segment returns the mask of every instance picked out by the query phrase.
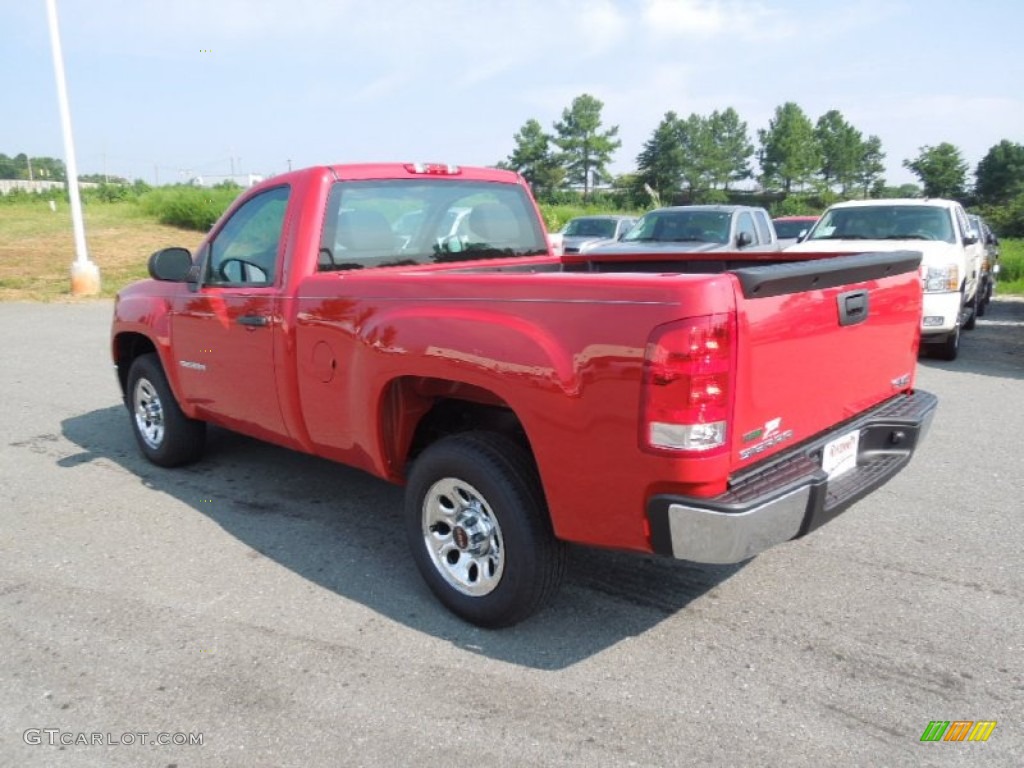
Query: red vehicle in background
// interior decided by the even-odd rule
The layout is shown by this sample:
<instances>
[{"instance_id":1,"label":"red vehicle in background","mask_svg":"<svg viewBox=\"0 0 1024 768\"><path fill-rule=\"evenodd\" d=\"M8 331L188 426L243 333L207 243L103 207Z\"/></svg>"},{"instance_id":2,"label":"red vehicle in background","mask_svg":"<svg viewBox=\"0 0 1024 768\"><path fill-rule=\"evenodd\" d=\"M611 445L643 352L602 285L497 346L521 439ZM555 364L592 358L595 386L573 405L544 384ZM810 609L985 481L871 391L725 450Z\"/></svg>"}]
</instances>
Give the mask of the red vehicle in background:
<instances>
[{"instance_id":1,"label":"red vehicle in background","mask_svg":"<svg viewBox=\"0 0 1024 768\"><path fill-rule=\"evenodd\" d=\"M405 513L394 521L425 581L447 607L468 621L491 627L513 624L532 614L553 595L565 568L565 541L659 554L708 563L737 562L818 528L904 468L931 420L936 398L914 388L921 296L916 252L830 256L769 252L552 254L536 205L522 177L508 171L410 163L316 167L277 176L243 193L193 253L183 248L166 248L150 258L151 278L120 291L113 312L112 353L132 428L143 455L169 468L201 457L207 423L347 464L406 487Z\"/></svg>"}]
</instances>

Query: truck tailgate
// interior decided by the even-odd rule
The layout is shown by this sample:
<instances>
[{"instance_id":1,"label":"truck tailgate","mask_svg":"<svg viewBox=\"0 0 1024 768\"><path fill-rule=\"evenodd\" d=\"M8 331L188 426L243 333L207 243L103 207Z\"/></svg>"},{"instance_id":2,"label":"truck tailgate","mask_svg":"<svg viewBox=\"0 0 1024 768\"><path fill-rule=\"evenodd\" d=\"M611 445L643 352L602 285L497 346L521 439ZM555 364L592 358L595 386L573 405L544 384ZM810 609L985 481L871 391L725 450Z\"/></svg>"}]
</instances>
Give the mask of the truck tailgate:
<instances>
[{"instance_id":1,"label":"truck tailgate","mask_svg":"<svg viewBox=\"0 0 1024 768\"><path fill-rule=\"evenodd\" d=\"M737 279L737 335L735 396L729 442L732 473L741 472L747 467L807 440L914 386L922 296L918 273L920 254L913 252L859 254L732 270ZM842 461L851 446L836 443L834 461Z\"/></svg>"}]
</instances>

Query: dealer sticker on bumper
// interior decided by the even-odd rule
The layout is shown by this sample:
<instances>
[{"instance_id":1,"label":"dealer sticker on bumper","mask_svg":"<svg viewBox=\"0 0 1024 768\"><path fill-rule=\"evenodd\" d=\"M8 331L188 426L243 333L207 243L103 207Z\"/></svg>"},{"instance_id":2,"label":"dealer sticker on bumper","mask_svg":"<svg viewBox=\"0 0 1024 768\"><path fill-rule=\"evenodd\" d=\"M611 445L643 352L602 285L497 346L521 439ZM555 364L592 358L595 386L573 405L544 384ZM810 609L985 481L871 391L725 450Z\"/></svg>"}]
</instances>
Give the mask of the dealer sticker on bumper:
<instances>
[{"instance_id":1,"label":"dealer sticker on bumper","mask_svg":"<svg viewBox=\"0 0 1024 768\"><path fill-rule=\"evenodd\" d=\"M860 431L856 430L831 440L825 445L823 450L822 465L830 480L856 467Z\"/></svg>"}]
</instances>

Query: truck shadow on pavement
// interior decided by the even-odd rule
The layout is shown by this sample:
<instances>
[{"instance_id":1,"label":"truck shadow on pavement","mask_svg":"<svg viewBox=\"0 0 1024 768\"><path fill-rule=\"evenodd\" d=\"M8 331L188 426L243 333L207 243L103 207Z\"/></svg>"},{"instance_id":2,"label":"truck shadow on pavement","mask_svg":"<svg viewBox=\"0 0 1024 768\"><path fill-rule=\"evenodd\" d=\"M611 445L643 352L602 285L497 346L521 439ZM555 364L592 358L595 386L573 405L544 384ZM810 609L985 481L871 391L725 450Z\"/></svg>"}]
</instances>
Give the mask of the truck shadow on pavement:
<instances>
[{"instance_id":1,"label":"truck shadow on pavement","mask_svg":"<svg viewBox=\"0 0 1024 768\"><path fill-rule=\"evenodd\" d=\"M655 557L572 546L566 581L551 606L523 624L497 632L478 629L452 616L428 591L409 556L401 519L404 490L347 467L211 427L206 457L197 464L169 471L147 463L137 451L123 406L113 406L63 420L62 434L83 452L57 460L60 467L113 464L217 523L223 530L252 549L251 557L267 557L311 582L413 629L441 638L472 653L531 668L555 670L565 668L657 625L738 572L745 565L711 566Z\"/></svg>"},{"instance_id":2,"label":"truck shadow on pavement","mask_svg":"<svg viewBox=\"0 0 1024 768\"><path fill-rule=\"evenodd\" d=\"M1024 301L1017 299L997 299L991 302L984 317L978 319L975 330L962 332L958 359L950 362L938 360L924 355L920 356L920 363L925 367L1015 379L1024 379Z\"/></svg>"}]
</instances>

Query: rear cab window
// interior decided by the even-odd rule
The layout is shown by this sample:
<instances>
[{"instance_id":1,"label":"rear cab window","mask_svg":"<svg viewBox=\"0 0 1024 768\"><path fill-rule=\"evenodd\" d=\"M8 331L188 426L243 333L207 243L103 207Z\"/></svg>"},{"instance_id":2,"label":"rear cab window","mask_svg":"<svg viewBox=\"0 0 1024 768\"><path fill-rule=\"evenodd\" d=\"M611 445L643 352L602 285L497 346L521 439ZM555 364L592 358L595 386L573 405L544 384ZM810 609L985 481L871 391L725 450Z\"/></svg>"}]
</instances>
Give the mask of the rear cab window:
<instances>
[{"instance_id":1,"label":"rear cab window","mask_svg":"<svg viewBox=\"0 0 1024 768\"><path fill-rule=\"evenodd\" d=\"M329 271L544 255L549 250L531 200L520 185L478 181L418 180L339 181L333 185L327 204L318 257L318 271Z\"/></svg>"}]
</instances>

